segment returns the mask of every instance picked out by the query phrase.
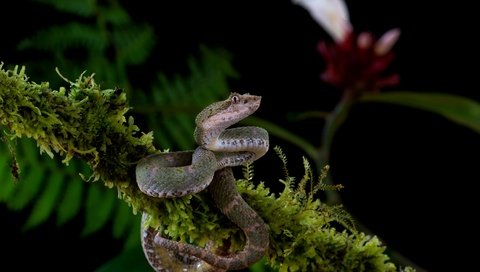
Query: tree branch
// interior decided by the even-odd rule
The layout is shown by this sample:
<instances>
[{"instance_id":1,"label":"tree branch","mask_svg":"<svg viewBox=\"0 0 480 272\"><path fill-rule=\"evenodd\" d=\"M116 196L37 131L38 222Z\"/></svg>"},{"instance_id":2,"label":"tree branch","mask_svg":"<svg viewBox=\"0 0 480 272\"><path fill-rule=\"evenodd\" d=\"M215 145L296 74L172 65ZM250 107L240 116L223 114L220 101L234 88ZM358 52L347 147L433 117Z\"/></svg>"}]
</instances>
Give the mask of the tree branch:
<instances>
[{"instance_id":1,"label":"tree branch","mask_svg":"<svg viewBox=\"0 0 480 272\"><path fill-rule=\"evenodd\" d=\"M92 76L81 75L75 82L68 81L70 86L52 90L47 82L39 83L29 82L24 68L5 71L0 64L0 124L8 128L10 139L26 137L35 139L41 151L53 157L55 152L64 157L63 163L68 163L74 157L86 161L94 173L88 180L101 181L107 186L118 190L119 197L131 205L133 212L148 212L154 219L150 223L171 237L203 246L210 240L219 246L228 238L232 251L243 247L243 234L217 210L206 193L168 200L149 197L140 192L135 181L135 167L138 160L155 152L152 133L142 133L134 123L133 117L125 117L129 109L126 96L120 89L101 89ZM268 253L268 262L284 271L394 271L398 268L391 262L378 238L346 229L339 231L331 225L332 221L342 223L343 217L338 208L326 206L305 191L305 182L313 182L309 164L304 162L306 174L296 187L291 178L286 175L284 191L278 196L274 196L261 184L255 187L249 183L252 171L247 171L246 177L238 182L238 188L249 204L265 219L271 230L271 248ZM286 165L286 157L282 155L282 159ZM404 271L414 271L409 268Z\"/></svg>"}]
</instances>

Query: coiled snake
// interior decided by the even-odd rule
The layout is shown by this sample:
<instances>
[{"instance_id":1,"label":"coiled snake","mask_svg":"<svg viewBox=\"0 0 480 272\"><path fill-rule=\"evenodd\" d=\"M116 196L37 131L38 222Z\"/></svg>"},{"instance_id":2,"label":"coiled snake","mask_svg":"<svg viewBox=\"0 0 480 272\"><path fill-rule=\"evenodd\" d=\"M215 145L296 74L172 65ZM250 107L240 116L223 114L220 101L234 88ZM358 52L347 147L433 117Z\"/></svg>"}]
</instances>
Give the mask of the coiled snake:
<instances>
[{"instance_id":1,"label":"coiled snake","mask_svg":"<svg viewBox=\"0 0 480 272\"><path fill-rule=\"evenodd\" d=\"M210 194L219 210L224 214L245 233L246 243L242 251L226 255L219 255L209 250L192 245L169 240L152 228L148 227L142 222L142 242L144 253L150 264L155 271L215 271L236 270L245 268L257 261L265 254L269 243L269 236L267 227L262 219L242 198L236 189L235 181L231 167L238 166L255 160L261 157L268 151L269 143L267 130L257 127L229 127L255 112L260 106L261 97L248 94L231 93L228 99L211 104L198 114L195 121L196 125L194 136L195 140L199 146L193 151L168 152L149 156L141 160L136 167L136 179L141 192L154 197L172 198L200 192L208 186ZM141 220L145 221L148 215L144 214Z\"/></svg>"}]
</instances>

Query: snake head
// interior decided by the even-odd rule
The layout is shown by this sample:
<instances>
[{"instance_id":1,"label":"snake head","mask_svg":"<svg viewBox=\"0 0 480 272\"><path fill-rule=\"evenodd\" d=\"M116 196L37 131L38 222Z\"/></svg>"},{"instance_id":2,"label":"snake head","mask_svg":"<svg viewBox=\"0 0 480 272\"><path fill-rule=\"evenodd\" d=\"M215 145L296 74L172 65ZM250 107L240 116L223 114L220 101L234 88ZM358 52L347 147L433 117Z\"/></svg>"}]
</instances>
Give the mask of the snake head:
<instances>
[{"instance_id":1,"label":"snake head","mask_svg":"<svg viewBox=\"0 0 480 272\"><path fill-rule=\"evenodd\" d=\"M226 100L213 103L207 107L201 112L198 114L195 121L197 126L203 129L224 129L240 121L253 113L259 108L261 100L261 96L251 95L247 93L242 95L233 91Z\"/></svg>"}]
</instances>

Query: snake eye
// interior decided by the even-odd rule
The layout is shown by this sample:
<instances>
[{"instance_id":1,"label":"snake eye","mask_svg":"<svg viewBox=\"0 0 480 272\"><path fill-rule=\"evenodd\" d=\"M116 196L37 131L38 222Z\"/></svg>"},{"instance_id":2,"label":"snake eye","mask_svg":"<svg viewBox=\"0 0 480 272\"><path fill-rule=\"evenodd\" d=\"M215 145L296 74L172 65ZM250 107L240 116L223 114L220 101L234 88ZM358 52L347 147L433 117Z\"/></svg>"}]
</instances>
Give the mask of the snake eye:
<instances>
[{"instance_id":1,"label":"snake eye","mask_svg":"<svg viewBox=\"0 0 480 272\"><path fill-rule=\"evenodd\" d=\"M233 95L231 98L231 102L234 104L238 103L240 99L239 99L238 95Z\"/></svg>"}]
</instances>

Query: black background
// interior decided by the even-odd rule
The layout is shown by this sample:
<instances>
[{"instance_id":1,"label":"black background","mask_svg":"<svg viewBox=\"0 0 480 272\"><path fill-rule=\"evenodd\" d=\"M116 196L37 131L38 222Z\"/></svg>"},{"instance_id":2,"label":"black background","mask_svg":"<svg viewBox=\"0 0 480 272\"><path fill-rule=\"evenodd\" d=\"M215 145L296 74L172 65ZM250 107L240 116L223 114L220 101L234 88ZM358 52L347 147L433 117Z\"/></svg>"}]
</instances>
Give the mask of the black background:
<instances>
[{"instance_id":1,"label":"black background","mask_svg":"<svg viewBox=\"0 0 480 272\"><path fill-rule=\"evenodd\" d=\"M480 138L478 134L430 113L397 106L371 103L356 105L334 142L331 165L335 182L347 186L341 193L347 209L367 228L382 239L388 247L396 250L415 263L429 271L462 271L475 263L471 246L478 230L475 226L477 199L475 189L479 180L478 159L480 152ZM185 58L197 52L199 43L223 47L232 53L234 66L242 77L231 81L231 89L263 95L262 106L256 115L275 122L301 135L313 143L319 143L322 121L289 122L286 112L310 110L330 110L340 98L339 91L321 82L319 76L324 64L316 49L317 41L330 38L310 17L306 11L288 1L225 1L167 2L138 0L125 3L132 16L155 26L158 42L155 52L148 62L149 70L161 70L170 75L187 72ZM353 26L357 31L370 31L378 36L396 26L403 31L395 50L397 58L392 67L401 75L401 84L394 89L422 92L432 91L456 94L480 100L478 88L477 18L472 4L413 1L347 1ZM83 240L78 238L80 219L61 228L48 224L27 233L18 232L27 215L10 212L0 205L0 232L7 240L2 243L2 266L55 269L60 258L81 271L89 271L113 256L120 243L109 238L108 230ZM44 26L65 18L55 18L50 8L17 0L10 8L3 5L0 20L2 29L0 60L8 64L21 64L22 58L15 49L17 42ZM299 166L292 174L301 176L301 151L273 137L271 145L283 145L292 167ZM268 173L256 167L262 180L274 180ZM41 262L27 263L31 255ZM264 161L275 160L271 153ZM139 85L143 79L137 70Z\"/></svg>"}]
</instances>

